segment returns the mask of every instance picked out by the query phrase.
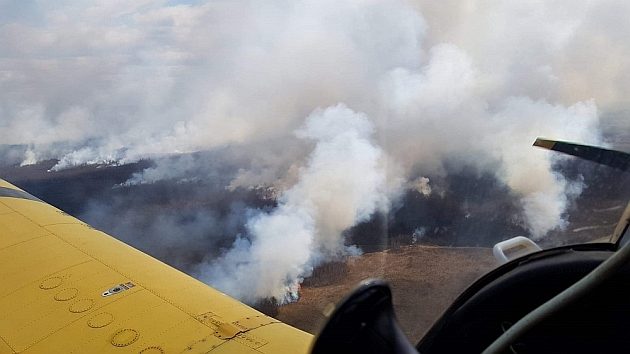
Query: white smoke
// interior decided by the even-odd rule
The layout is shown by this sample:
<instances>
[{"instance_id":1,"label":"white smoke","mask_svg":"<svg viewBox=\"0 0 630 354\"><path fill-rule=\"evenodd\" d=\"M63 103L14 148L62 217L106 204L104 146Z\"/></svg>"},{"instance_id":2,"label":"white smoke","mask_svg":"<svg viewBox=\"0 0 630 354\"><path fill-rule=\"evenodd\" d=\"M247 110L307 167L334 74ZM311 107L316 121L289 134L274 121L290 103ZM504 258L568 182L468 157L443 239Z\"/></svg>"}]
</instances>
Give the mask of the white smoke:
<instances>
[{"instance_id":1,"label":"white smoke","mask_svg":"<svg viewBox=\"0 0 630 354\"><path fill-rule=\"evenodd\" d=\"M203 274L234 294L244 281L270 273L258 293L279 296L278 289L308 274L313 264L344 252L341 233L385 205L384 196L392 198L400 179L445 173L445 161L491 173L520 197L524 224L537 239L555 228L564 227L567 204L581 190L581 183L568 181L552 169L555 155L529 147L537 136L596 144L601 143L599 113L629 108L630 74L630 4L623 0L535 2L463 1L297 0L290 3L243 0L189 4L158 1L127 2L98 0L78 3L50 2L31 8L24 2L0 2L0 102L0 144L19 145L22 165L58 157L57 169L92 163L123 163L145 158L240 146L254 157L226 187L233 189L260 184L274 184L284 193L277 210L254 217L248 224L249 236L240 238L216 265L219 270ZM131 178L127 184L151 183L163 179L187 180L200 161L184 156L178 159L160 159L155 166ZM298 136L313 140L317 148L308 156L310 143L289 138L316 107L328 107L340 102L369 117L373 125L341 106L313 114ZM271 249L288 250L290 244L296 251L281 260L269 259ZM247 266L273 265L278 269L256 273L245 271ZM335 153L339 136L358 143ZM366 153L365 157L349 155L344 166L332 154ZM315 122L334 115L346 117L324 126ZM270 141L287 142L279 152L266 148ZM285 244L273 244L288 233L297 235ZM285 230L273 235L261 226ZM235 286L219 276L231 273ZM372 133L380 148L369 142ZM1 154L13 158L14 150Z\"/></svg>"},{"instance_id":2,"label":"white smoke","mask_svg":"<svg viewBox=\"0 0 630 354\"><path fill-rule=\"evenodd\" d=\"M341 101L357 107L369 105L372 88L382 72L399 65L415 65L424 23L420 16L402 3L315 1L298 1L291 3L245 1L168 5L161 1L143 1L141 5L98 1L69 5L62 2L43 5L37 11L38 23L20 17L25 10L16 5L15 13L5 15L8 23L0 28L0 129L0 141L5 144L32 144L37 156L59 155L61 161L55 170L88 163L109 161L112 156L125 163L162 154L184 153L283 137L298 127L304 117L316 107L325 107ZM62 142L71 150L59 148L50 154L50 143Z\"/></svg>"},{"instance_id":3,"label":"white smoke","mask_svg":"<svg viewBox=\"0 0 630 354\"><path fill-rule=\"evenodd\" d=\"M566 226L565 213L569 202L581 193L583 186L580 182L568 182L562 175L552 170L553 161L567 157L537 149L524 150L517 146L531 143L536 135L545 136L553 136L561 140L574 140L596 144L600 143L598 114L594 104L590 102L578 103L570 107L556 106L540 101L536 102L526 98L515 98L507 100L503 108L491 118L511 128L505 128L488 136L485 143L502 162L497 174L511 189L521 195L526 225L534 238L541 238L552 229Z\"/></svg>"},{"instance_id":4,"label":"white smoke","mask_svg":"<svg viewBox=\"0 0 630 354\"><path fill-rule=\"evenodd\" d=\"M281 302L290 301L291 290L322 261L356 252L355 248L346 247L342 235L343 231L369 218L376 211L387 211L389 203L383 151L371 141L373 126L364 114L356 113L341 104L322 110L317 110L308 117L304 127L296 132L299 137L316 141L316 145L309 157L307 164L299 173L299 181L279 198L279 206L269 213L260 213L250 219L247 224L248 235L237 239L230 250L218 259L210 261L199 269L199 277L232 295L247 301L253 301L259 298L274 297Z\"/></svg>"},{"instance_id":5,"label":"white smoke","mask_svg":"<svg viewBox=\"0 0 630 354\"><path fill-rule=\"evenodd\" d=\"M595 104L591 101L577 103L569 107L521 96L508 96L491 105L481 72L473 66L472 59L464 52L451 44L443 44L432 48L427 65L418 70L398 69L392 71L382 87L384 106L388 107L388 115L381 128L394 143L386 147L394 157L406 164L407 169L419 166L423 172L442 170L442 163L447 160L458 159L461 163L491 171L512 190L522 196L525 222L533 237L540 238L553 229L565 225L564 214L568 202L567 193L570 186L572 196L579 195L564 177L552 170L554 155L529 147L538 136L596 144L600 143L599 120Z\"/></svg>"},{"instance_id":6,"label":"white smoke","mask_svg":"<svg viewBox=\"0 0 630 354\"><path fill-rule=\"evenodd\" d=\"M432 192L432 189L430 183L430 179L426 177L420 177L409 183L409 188L416 191L426 197L430 196Z\"/></svg>"}]
</instances>

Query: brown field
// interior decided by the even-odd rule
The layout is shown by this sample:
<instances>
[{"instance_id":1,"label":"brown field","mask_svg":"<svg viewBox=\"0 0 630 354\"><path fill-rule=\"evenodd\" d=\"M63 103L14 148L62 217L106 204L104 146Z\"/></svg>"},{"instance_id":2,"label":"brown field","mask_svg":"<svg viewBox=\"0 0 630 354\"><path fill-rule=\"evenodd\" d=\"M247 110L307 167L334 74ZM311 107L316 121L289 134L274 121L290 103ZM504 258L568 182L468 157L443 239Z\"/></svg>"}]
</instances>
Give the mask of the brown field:
<instances>
[{"instance_id":1,"label":"brown field","mask_svg":"<svg viewBox=\"0 0 630 354\"><path fill-rule=\"evenodd\" d=\"M324 312L334 303L340 300L361 281L368 278L379 278L387 280L393 287L394 304L400 324L413 343L417 342L457 296L476 279L497 265L490 248L480 248L464 247L459 248L412 245L392 250L370 253L351 258L344 262L333 263L316 270L313 276L305 281L301 290L301 297L298 302L280 307L275 317L282 321L314 334L318 332L325 320Z\"/></svg>"}]
</instances>

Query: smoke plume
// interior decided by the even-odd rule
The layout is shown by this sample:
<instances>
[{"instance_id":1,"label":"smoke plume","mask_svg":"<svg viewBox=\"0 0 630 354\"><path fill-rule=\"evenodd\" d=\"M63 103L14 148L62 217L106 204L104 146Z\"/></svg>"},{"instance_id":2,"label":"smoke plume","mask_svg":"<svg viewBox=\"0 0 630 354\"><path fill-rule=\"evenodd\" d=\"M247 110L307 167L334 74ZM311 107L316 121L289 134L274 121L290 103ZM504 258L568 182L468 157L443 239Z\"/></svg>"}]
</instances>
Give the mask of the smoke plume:
<instances>
[{"instance_id":1,"label":"smoke plume","mask_svg":"<svg viewBox=\"0 0 630 354\"><path fill-rule=\"evenodd\" d=\"M316 110L306 120L305 126L296 133L301 138L314 140L317 144L308 158L307 164L299 173L299 181L280 196L278 207L268 213L260 213L250 218L247 223L247 235L237 238L231 249L217 259L211 260L199 270L199 277L240 298L250 302L260 298L273 297L282 302L290 301L291 292L322 260L329 260L358 251L344 245L342 232L360 222L368 220L375 211L386 211L389 203L382 150L371 142L373 127L365 115L353 112L342 104L322 110Z\"/></svg>"},{"instance_id":2,"label":"smoke plume","mask_svg":"<svg viewBox=\"0 0 630 354\"><path fill-rule=\"evenodd\" d=\"M0 1L0 155L6 164L30 165L49 159L57 159L52 172L93 164L119 165L150 158L153 166L137 172L116 188L140 188L165 182L214 187L211 197L266 187L277 200L261 209L239 206L234 213L203 216L195 212L166 219L164 228L176 233L181 220L185 220L184 233L194 235L196 248L231 245L217 258L217 249L192 266L201 278L239 297L272 296L284 300L283 290L308 275L316 264L351 252L342 238L344 231L401 202L402 189L417 189L428 198L446 187L440 185L452 171L474 170L517 198L519 221L530 237L540 238L567 225L566 209L584 186L579 178L567 178L553 167L563 158L530 147L537 136L596 144L604 142L601 127L628 131L628 121L622 113L630 107L625 95L630 89L630 28L626 19L630 6L622 0L509 3L497 1L303 0L289 2L231 1L95 1L75 3L63 1L40 3ZM94 202L84 216L96 219L111 208ZM243 224L220 231L223 216ZM256 284L255 296L238 290L245 283ZM156 246L173 244L174 237L157 237ZM129 222L124 235L143 231ZM211 234L222 242L203 242Z\"/></svg>"}]
</instances>

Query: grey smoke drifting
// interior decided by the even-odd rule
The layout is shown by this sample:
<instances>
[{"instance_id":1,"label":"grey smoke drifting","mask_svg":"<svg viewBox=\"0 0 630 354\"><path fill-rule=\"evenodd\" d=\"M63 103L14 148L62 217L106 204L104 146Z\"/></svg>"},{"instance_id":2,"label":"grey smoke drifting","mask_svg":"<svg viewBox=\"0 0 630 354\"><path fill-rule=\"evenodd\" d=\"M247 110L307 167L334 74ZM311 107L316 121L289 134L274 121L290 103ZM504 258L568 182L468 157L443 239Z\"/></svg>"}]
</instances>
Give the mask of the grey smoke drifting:
<instances>
[{"instance_id":1,"label":"grey smoke drifting","mask_svg":"<svg viewBox=\"0 0 630 354\"><path fill-rule=\"evenodd\" d=\"M316 140L316 145L309 157L307 164L299 173L299 181L280 196L278 207L269 213L260 213L250 218L247 224L247 237L238 237L230 250L219 258L210 260L199 269L199 278L247 301L253 301L259 298L273 297L282 302L291 301L289 297L305 277L310 275L314 267L323 261L358 252L357 249L345 247L342 232L360 222L367 221L376 210L386 212L389 206L382 150L371 142L373 127L365 115L353 112L342 104L322 110L317 110L307 118L304 128L296 132L300 138Z\"/></svg>"},{"instance_id":2,"label":"grey smoke drifting","mask_svg":"<svg viewBox=\"0 0 630 354\"><path fill-rule=\"evenodd\" d=\"M54 2L32 6L27 2L0 1L0 140L0 156L25 165L52 158L60 159L52 171L94 163L127 163L152 157L156 165L132 176L121 188L173 181L180 183L214 182L231 191L271 185L279 198L277 208L239 216L245 230L218 260L210 256L198 270L202 278L234 294L244 296L230 279L269 274L256 293L282 298L282 287L300 281L316 264L349 252L344 245L343 231L388 208L407 187L435 194L436 186L421 177L447 175L445 162L491 175L518 198L525 227L534 239L566 225L566 208L583 187L579 180L568 180L552 168L559 157L529 147L537 136L601 144L600 120L630 107L625 94L630 91L630 28L626 20L630 7L625 1L529 3L438 1L361 1L303 0L288 2L232 1L226 2L146 1L130 3L124 1ZM232 160L230 173L222 175L193 153L206 150ZM196 215L194 225L218 225L215 221ZM201 239L207 234L191 227L185 231ZM628 120L617 119L614 125L628 130ZM196 243L201 248L216 244Z\"/></svg>"}]
</instances>

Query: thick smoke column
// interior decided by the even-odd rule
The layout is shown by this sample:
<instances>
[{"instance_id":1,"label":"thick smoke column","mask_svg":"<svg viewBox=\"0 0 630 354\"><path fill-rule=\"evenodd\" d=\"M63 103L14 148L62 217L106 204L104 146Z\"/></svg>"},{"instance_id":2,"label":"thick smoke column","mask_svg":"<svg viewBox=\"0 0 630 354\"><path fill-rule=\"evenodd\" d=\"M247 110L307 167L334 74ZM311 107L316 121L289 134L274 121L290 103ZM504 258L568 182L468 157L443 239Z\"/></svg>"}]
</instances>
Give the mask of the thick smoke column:
<instances>
[{"instance_id":1,"label":"thick smoke column","mask_svg":"<svg viewBox=\"0 0 630 354\"><path fill-rule=\"evenodd\" d=\"M247 235L236 240L230 250L218 259L209 261L199 269L199 277L232 295L247 301L253 301L262 297L274 297L280 302L290 301L290 291L322 261L357 252L355 248L345 246L342 232L357 223L368 220L375 211L386 211L389 205L382 149L372 143L373 126L364 114L356 113L341 104L324 110L317 110L308 117L304 127L296 132L299 137L313 140L317 143L309 157L307 164L299 173L299 181L279 198L279 206L269 213L258 213L247 222Z\"/></svg>"},{"instance_id":2,"label":"thick smoke column","mask_svg":"<svg viewBox=\"0 0 630 354\"><path fill-rule=\"evenodd\" d=\"M132 176L122 187L197 182L233 191L272 185L282 196L277 210L248 218L247 231L219 261L207 259L199 274L238 295L224 279L256 280L260 296L282 296L282 287L303 278L320 261L347 252L339 235L377 210L396 200L384 187L392 180L432 197L447 186L438 185L446 173L473 170L486 174L516 197L520 212L516 221L536 239L565 224L567 206L583 187L579 180L568 180L553 168L559 157L530 147L536 136L595 144L601 143L600 120L617 111L619 131L627 131L627 94L630 90L629 2L623 0L534 2L467 1L297 0L289 3L245 0L180 2L160 1L103 1L30 3L0 1L0 156L11 163L27 165L47 159L60 159L54 170L95 163L124 163L150 158L156 165ZM229 174L211 169L191 152L216 154L218 161L230 161ZM286 251L290 244L269 244L291 233L294 250L277 260L269 255L273 247ZM331 107L339 102L369 117L373 125L342 106L314 113L304 126L304 117L318 107ZM378 139L380 150L369 144L372 135ZM278 272L259 269L277 263ZM270 274L264 283L257 282L261 274ZM188 226L215 224L208 220ZM192 232L203 239L203 229ZM379 181L387 170L388 182ZM292 132L303 126L297 137Z\"/></svg>"},{"instance_id":3,"label":"thick smoke column","mask_svg":"<svg viewBox=\"0 0 630 354\"><path fill-rule=\"evenodd\" d=\"M421 173L442 173L445 161L456 161L458 165L493 172L499 180L521 197L525 225L533 237L540 238L553 229L565 225L564 214L571 197L580 194L581 184L568 181L560 174L553 171L553 162L560 157L530 147L537 136L553 137L562 140L574 140L596 144L600 143L599 118L595 104L591 101L579 102L569 107L521 96L506 96L492 104L485 78L467 53L450 44L441 44L432 48L427 64L417 70L398 68L391 71L381 85L383 105L389 110L379 129L393 142L385 147L390 154L404 165L406 171L417 170Z\"/></svg>"}]
</instances>

